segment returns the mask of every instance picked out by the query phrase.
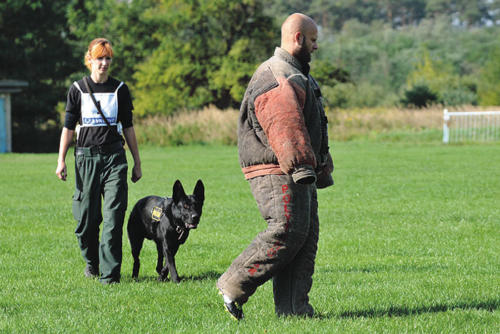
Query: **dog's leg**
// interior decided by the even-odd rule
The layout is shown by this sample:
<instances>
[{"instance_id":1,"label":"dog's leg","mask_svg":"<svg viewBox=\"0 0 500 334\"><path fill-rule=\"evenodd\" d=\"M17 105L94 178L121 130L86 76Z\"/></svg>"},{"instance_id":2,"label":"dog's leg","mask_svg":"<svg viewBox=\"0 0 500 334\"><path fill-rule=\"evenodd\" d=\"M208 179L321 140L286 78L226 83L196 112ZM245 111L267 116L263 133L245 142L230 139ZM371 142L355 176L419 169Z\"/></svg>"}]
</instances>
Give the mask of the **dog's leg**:
<instances>
[{"instance_id":1,"label":"dog's leg","mask_svg":"<svg viewBox=\"0 0 500 334\"><path fill-rule=\"evenodd\" d=\"M140 262L139 255L141 251L143 244L144 238L142 237L134 236L129 233L129 238L131 246L131 250L134 261L133 266L132 278L137 278L138 276L140 266Z\"/></svg>"},{"instance_id":2,"label":"dog's leg","mask_svg":"<svg viewBox=\"0 0 500 334\"><path fill-rule=\"evenodd\" d=\"M168 276L168 268L166 265L166 261L164 265L164 255L166 252L163 248L167 246L166 245L164 246L162 242L158 242L156 243L157 247L157 251L158 255L156 270L159 275L158 281L166 281Z\"/></svg>"},{"instance_id":3,"label":"dog's leg","mask_svg":"<svg viewBox=\"0 0 500 334\"><path fill-rule=\"evenodd\" d=\"M175 258L173 254L167 253L166 256L166 268L168 268L170 270L171 280L176 283L180 283L180 279L177 272L175 262Z\"/></svg>"}]
</instances>

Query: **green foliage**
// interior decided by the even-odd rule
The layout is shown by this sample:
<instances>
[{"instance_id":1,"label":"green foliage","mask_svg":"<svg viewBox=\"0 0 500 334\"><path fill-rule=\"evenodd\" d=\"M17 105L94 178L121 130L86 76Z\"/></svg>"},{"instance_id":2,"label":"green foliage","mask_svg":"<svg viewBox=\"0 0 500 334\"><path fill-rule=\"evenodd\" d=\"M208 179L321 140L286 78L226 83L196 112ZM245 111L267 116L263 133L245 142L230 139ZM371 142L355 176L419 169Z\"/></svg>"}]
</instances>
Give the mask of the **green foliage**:
<instances>
[{"instance_id":1,"label":"green foliage","mask_svg":"<svg viewBox=\"0 0 500 334\"><path fill-rule=\"evenodd\" d=\"M73 41L75 52L83 65L84 61L84 57L88 45L94 38L103 37L109 39L112 44L114 52L114 57L110 72L118 79L126 82L131 85L133 81L134 67L141 62L158 46L158 42L152 37L151 33L155 28L155 24L144 16L144 12L158 1L152 0L134 0L130 1L102 0L72 0L68 3L67 12L68 25L75 37ZM82 65L82 70L77 74L76 79L89 72Z\"/></svg>"},{"instance_id":2,"label":"green foliage","mask_svg":"<svg viewBox=\"0 0 500 334\"><path fill-rule=\"evenodd\" d=\"M412 86L421 83L425 83L432 90L439 91L441 87L448 85L455 79L453 76L453 69L439 61L433 61L430 57L428 51L424 49L423 53L422 60L417 63L414 70L408 75L407 82L408 86Z\"/></svg>"},{"instance_id":3,"label":"green foliage","mask_svg":"<svg viewBox=\"0 0 500 334\"><path fill-rule=\"evenodd\" d=\"M443 105L448 106L457 106L472 105L474 106L478 105L478 98L477 94L473 91L463 86L458 87L454 87L448 88L441 92L441 101Z\"/></svg>"},{"instance_id":4,"label":"green foliage","mask_svg":"<svg viewBox=\"0 0 500 334\"><path fill-rule=\"evenodd\" d=\"M326 86L333 87L339 83L343 83L352 82L350 75L347 71L341 68L335 66L331 63L327 61L323 60L317 60L319 61L314 61L311 67L311 72L314 73L314 77L317 81L321 82L322 87Z\"/></svg>"},{"instance_id":5,"label":"green foliage","mask_svg":"<svg viewBox=\"0 0 500 334\"><path fill-rule=\"evenodd\" d=\"M496 105L500 105L500 47L496 46L490 53L490 56L488 61L485 65L480 74L480 77L478 91L480 102L483 105L491 106Z\"/></svg>"},{"instance_id":6,"label":"green foliage","mask_svg":"<svg viewBox=\"0 0 500 334\"><path fill-rule=\"evenodd\" d=\"M340 1L318 0L305 1L270 0L267 10L270 15L278 17L280 22L289 14L296 12L306 13L312 17L325 29L339 31L343 29L345 24L351 20L357 20L369 24L379 21L394 28L418 25L424 18L434 18L444 16L453 17L456 24L467 27L476 26L484 26L498 23L500 2L496 0L479 0L475 1L465 0L344 0Z\"/></svg>"},{"instance_id":7,"label":"green foliage","mask_svg":"<svg viewBox=\"0 0 500 334\"><path fill-rule=\"evenodd\" d=\"M217 92L217 98L223 103L214 103L223 106L228 103L234 107L238 105L243 98L247 85L258 64L252 58L252 41L248 38L242 38L236 41L226 57L223 57L221 66L213 75L210 87ZM222 102L231 98L231 102Z\"/></svg>"},{"instance_id":8,"label":"green foliage","mask_svg":"<svg viewBox=\"0 0 500 334\"><path fill-rule=\"evenodd\" d=\"M423 60L417 64L415 70L408 75L407 83L407 87L404 93L406 97L401 101L406 105L414 105L418 107L424 107L433 103L440 102L444 105L450 106L461 105L473 105L477 104L476 86L473 82L467 81L467 76L463 79L456 74L451 64L446 64L440 61L432 61L427 50L423 51Z\"/></svg>"},{"instance_id":9,"label":"green foliage","mask_svg":"<svg viewBox=\"0 0 500 334\"><path fill-rule=\"evenodd\" d=\"M0 63L0 78L27 80L30 86L21 93L13 95L13 145L15 151L56 151L61 121L59 116L68 86L88 72L82 62L88 43L97 36L111 39L115 52L111 74L130 85L137 115L167 115L211 105L221 108L238 107L251 75L257 65L271 55L274 47L279 44L279 26L289 14L299 11L312 16L319 25L319 50L312 63L312 74L318 79L329 107L394 106L415 84L423 83L437 94L439 103L446 105L485 105L500 104L500 89L497 84L499 51L495 50L498 44L500 9L500 0L469 1L465 0L348 0L338 1L316 0L307 1L261 0L142 0L92 0L46 1L7 0L0 3Z\"/></svg>"},{"instance_id":10,"label":"green foliage","mask_svg":"<svg viewBox=\"0 0 500 334\"><path fill-rule=\"evenodd\" d=\"M322 88L323 95L325 96L327 106L333 108L350 108L373 107L383 106L384 107L393 107L398 100L397 95L389 92L382 86L377 84L373 84L369 82L362 82L359 84L348 82L346 83L339 83L333 87L327 86Z\"/></svg>"},{"instance_id":11,"label":"green foliage","mask_svg":"<svg viewBox=\"0 0 500 334\"><path fill-rule=\"evenodd\" d=\"M497 27L466 29L455 26L445 17L440 17L433 20L423 20L418 26L401 28L397 30L376 23L369 25L356 21L349 21L334 39L330 36L321 40L318 58L324 61L328 61L349 72L355 87L338 87L334 95L341 103L336 105L352 106L359 105L354 99L361 94L369 97L374 89L379 91L378 106L387 106L402 99L405 90L411 90L412 84L423 83L438 95L438 102L447 105L475 105L479 103L477 93L481 69L488 60L489 51L493 46L496 40L495 34L500 31ZM352 94L342 97L337 95L346 90ZM358 101L370 101L370 99L362 98Z\"/></svg>"},{"instance_id":12,"label":"green foliage","mask_svg":"<svg viewBox=\"0 0 500 334\"><path fill-rule=\"evenodd\" d=\"M351 92L343 88L348 87L354 87L354 86L349 73L343 69L335 66L331 62L321 59L319 59L312 62L311 71L315 79L320 85L325 104L329 107L345 107L351 104L347 103Z\"/></svg>"},{"instance_id":13,"label":"green foliage","mask_svg":"<svg viewBox=\"0 0 500 334\"><path fill-rule=\"evenodd\" d=\"M59 130L56 106L58 102L65 99L66 85L66 77L77 69L73 63L72 51L66 39L68 32L65 19L66 1L38 0L40 1L0 1L0 64L0 79L11 79L27 81L29 86L23 89L21 93L12 94L12 120L13 150L18 152L23 151L30 151L45 152L54 150L57 146Z\"/></svg>"},{"instance_id":14,"label":"green foliage","mask_svg":"<svg viewBox=\"0 0 500 334\"><path fill-rule=\"evenodd\" d=\"M427 107L438 102L438 95L428 86L424 83L418 83L407 89L404 93L404 98L400 101L406 106L413 106L419 108Z\"/></svg>"},{"instance_id":15,"label":"green foliage","mask_svg":"<svg viewBox=\"0 0 500 334\"><path fill-rule=\"evenodd\" d=\"M356 88L355 84L349 83L345 84L338 84L333 87L329 86L322 86L321 90L324 97L324 102L327 107L334 108L348 108L351 104L351 99Z\"/></svg>"},{"instance_id":16,"label":"green foliage","mask_svg":"<svg viewBox=\"0 0 500 334\"><path fill-rule=\"evenodd\" d=\"M159 45L145 62L138 64L135 75L136 83L137 110L141 113L156 114L172 114L182 109L193 109L213 104L220 108L224 108L237 105L240 101L249 79L256 65L270 55L276 36L277 28L273 26L271 19L263 14L262 2L255 0L238 1L228 0L209 1L205 0L195 0L187 2L163 0L147 12L148 19L155 22L157 28L153 33L154 38L158 40Z\"/></svg>"}]
</instances>

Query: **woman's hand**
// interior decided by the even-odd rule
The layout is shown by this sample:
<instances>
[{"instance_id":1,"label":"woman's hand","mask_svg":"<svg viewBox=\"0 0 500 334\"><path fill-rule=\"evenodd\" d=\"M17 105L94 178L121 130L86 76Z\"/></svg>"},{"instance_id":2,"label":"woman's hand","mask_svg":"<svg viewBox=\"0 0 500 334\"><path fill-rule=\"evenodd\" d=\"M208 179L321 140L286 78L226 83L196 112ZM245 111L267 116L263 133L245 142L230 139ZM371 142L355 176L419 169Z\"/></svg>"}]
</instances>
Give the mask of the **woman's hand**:
<instances>
[{"instance_id":1,"label":"woman's hand","mask_svg":"<svg viewBox=\"0 0 500 334\"><path fill-rule=\"evenodd\" d=\"M66 181L67 177L67 169L66 165L64 161L58 161L58 164L55 172L59 179L63 181Z\"/></svg>"},{"instance_id":2,"label":"woman's hand","mask_svg":"<svg viewBox=\"0 0 500 334\"><path fill-rule=\"evenodd\" d=\"M65 157L73 137L75 131L67 128L63 127L60 140L59 152L58 159L58 164L55 172L58 178L62 180L62 181L66 181L67 175L67 168L65 162Z\"/></svg>"},{"instance_id":3,"label":"woman's hand","mask_svg":"<svg viewBox=\"0 0 500 334\"><path fill-rule=\"evenodd\" d=\"M134 166L132 172L131 181L134 183L138 181L142 176L142 172L141 167L140 165L134 164Z\"/></svg>"}]
</instances>

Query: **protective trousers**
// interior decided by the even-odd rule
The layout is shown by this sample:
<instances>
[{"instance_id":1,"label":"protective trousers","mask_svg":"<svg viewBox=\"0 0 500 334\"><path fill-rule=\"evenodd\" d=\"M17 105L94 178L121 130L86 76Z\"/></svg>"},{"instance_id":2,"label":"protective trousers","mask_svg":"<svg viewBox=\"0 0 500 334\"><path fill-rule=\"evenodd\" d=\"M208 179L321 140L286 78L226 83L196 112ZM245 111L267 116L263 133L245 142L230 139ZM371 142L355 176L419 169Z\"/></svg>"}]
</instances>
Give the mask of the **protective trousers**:
<instances>
[{"instance_id":1,"label":"protective trousers","mask_svg":"<svg viewBox=\"0 0 500 334\"><path fill-rule=\"evenodd\" d=\"M84 148L76 151L75 160L76 189L73 199L73 214L78 223L75 231L83 257L87 264L95 269L99 268L101 283L119 282L122 257L122 237L123 225L127 204L127 164L125 151L121 148L118 152L107 154L97 152ZM100 223L103 222L101 241L99 242Z\"/></svg>"},{"instance_id":2,"label":"protective trousers","mask_svg":"<svg viewBox=\"0 0 500 334\"><path fill-rule=\"evenodd\" d=\"M256 200L261 213L268 225L266 230L260 232L247 248L236 258L228 269L220 278L217 283L219 290L225 295L241 304L245 303L258 287L271 278L273 279L273 290L275 306L275 312L279 315L305 315L312 316L314 311L309 302L308 294L312 285L312 278L317 248L319 229L319 223L317 213L317 199L316 188L314 184L308 185L295 184L289 175L264 175L249 180L253 195Z\"/></svg>"}]
</instances>

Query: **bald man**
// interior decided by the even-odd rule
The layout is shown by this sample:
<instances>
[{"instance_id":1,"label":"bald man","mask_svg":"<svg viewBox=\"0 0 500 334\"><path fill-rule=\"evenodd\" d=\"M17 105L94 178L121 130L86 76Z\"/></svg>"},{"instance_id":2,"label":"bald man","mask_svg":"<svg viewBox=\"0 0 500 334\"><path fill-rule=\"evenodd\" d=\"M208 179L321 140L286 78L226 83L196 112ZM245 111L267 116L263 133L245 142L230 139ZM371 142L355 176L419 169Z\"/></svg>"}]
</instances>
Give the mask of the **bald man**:
<instances>
[{"instance_id":1,"label":"bald man","mask_svg":"<svg viewBox=\"0 0 500 334\"><path fill-rule=\"evenodd\" d=\"M317 41L318 30L314 21L306 15L296 13L287 18L281 27L281 47L276 48L274 56L259 66L249 83L241 105L238 128L239 162L263 217L267 222L267 228L258 234L248 247L235 259L227 270L218 280L217 286L223 297L226 310L237 320L244 318L242 306L260 285L272 278L275 309L277 315L313 316L314 310L310 304L308 296L312 283L319 231L317 188L324 188L333 184L332 176L333 164L328 145L327 122L321 101L321 93L318 85L309 73L311 54L318 48Z\"/></svg>"}]
</instances>

